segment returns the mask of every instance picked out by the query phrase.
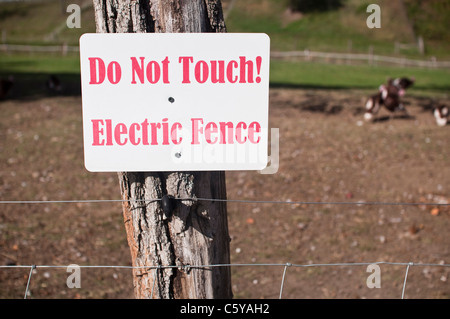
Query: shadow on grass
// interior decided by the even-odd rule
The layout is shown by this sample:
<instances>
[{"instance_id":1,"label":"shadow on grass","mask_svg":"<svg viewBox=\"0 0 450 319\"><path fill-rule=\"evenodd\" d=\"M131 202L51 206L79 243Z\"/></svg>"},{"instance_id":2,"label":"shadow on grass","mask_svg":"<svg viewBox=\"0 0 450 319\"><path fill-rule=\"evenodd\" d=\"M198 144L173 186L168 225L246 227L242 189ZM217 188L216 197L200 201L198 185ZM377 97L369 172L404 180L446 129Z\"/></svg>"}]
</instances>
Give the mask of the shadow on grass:
<instances>
[{"instance_id":1,"label":"shadow on grass","mask_svg":"<svg viewBox=\"0 0 450 319\"><path fill-rule=\"evenodd\" d=\"M322 90L341 90L354 89L356 88L354 87L347 86L343 85L342 86L336 85L327 85L305 84L296 84L292 83L274 82L270 82L270 88L276 88L297 89L301 89ZM356 89L374 89L373 86L360 86L362 87L357 87Z\"/></svg>"},{"instance_id":2,"label":"shadow on grass","mask_svg":"<svg viewBox=\"0 0 450 319\"><path fill-rule=\"evenodd\" d=\"M377 93L378 87L371 85L365 85L361 84L355 85L329 85L298 83L292 83L274 82L270 81L270 88L300 89L323 90L347 90L351 89L362 90L372 90ZM438 92L445 93L450 91L450 85L441 85L419 86L417 85L413 87L413 90L428 92Z\"/></svg>"},{"instance_id":3,"label":"shadow on grass","mask_svg":"<svg viewBox=\"0 0 450 319\"><path fill-rule=\"evenodd\" d=\"M384 122L396 119L401 120L415 120L416 118L415 116L409 115L403 115L403 114L401 115L384 116L378 117L373 119L373 123Z\"/></svg>"},{"instance_id":4,"label":"shadow on grass","mask_svg":"<svg viewBox=\"0 0 450 319\"><path fill-rule=\"evenodd\" d=\"M50 74L46 73L9 73L1 72L0 77L1 79L5 80L11 77L13 78L13 85L9 91L0 101L5 100L24 100L35 99L50 96L81 96L81 87L80 74L74 73L54 73ZM61 86L60 90L55 90L48 87L47 82L52 75L57 78Z\"/></svg>"},{"instance_id":5,"label":"shadow on grass","mask_svg":"<svg viewBox=\"0 0 450 319\"><path fill-rule=\"evenodd\" d=\"M48 96L81 96L81 79L79 73L22 73L2 71L0 74L0 79L8 79L8 77L13 76L14 82L12 89L4 98L0 98L0 101L8 99L10 100L33 99ZM347 90L351 89L372 91L377 92L375 87L362 85L358 86L338 85L295 84L291 83L274 82L270 82L270 88L302 89L305 90ZM50 90L46 83L50 76L55 76L61 81L61 91ZM414 87L418 90L432 92L450 92L450 86L435 86L431 87ZM434 101L430 102L430 98L422 98L421 105L425 112L431 109ZM334 109L332 113L339 113L340 109Z\"/></svg>"}]
</instances>

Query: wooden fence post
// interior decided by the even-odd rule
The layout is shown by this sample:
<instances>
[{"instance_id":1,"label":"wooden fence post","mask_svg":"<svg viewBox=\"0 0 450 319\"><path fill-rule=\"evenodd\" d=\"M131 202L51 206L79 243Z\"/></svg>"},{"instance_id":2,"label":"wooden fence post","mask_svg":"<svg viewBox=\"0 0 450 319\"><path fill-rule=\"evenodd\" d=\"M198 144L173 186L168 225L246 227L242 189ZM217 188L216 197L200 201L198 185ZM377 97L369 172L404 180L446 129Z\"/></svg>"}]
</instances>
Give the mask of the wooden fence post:
<instances>
[{"instance_id":1,"label":"wooden fence post","mask_svg":"<svg viewBox=\"0 0 450 319\"><path fill-rule=\"evenodd\" d=\"M372 45L370 45L369 48L369 53L368 55L369 59L369 63L371 66L374 62L374 50Z\"/></svg>"},{"instance_id":2,"label":"wooden fence post","mask_svg":"<svg viewBox=\"0 0 450 319\"><path fill-rule=\"evenodd\" d=\"M418 50L421 55L424 55L425 51L425 46L424 41L422 36L419 36L417 42Z\"/></svg>"},{"instance_id":3,"label":"wooden fence post","mask_svg":"<svg viewBox=\"0 0 450 319\"><path fill-rule=\"evenodd\" d=\"M118 172L122 198L127 201L123 204L124 221L132 258L132 265L140 268L132 270L136 298L232 298L230 267L194 267L198 265L230 264L226 201L183 200L179 198L203 198L226 199L225 174L222 170L217 172ZM126 0L122 1L102 0L93 0L94 6L97 32L102 33L147 32L226 32L220 0ZM163 211L160 198L169 195L175 197L171 201L173 209ZM155 269L147 266L162 266Z\"/></svg>"}]
</instances>

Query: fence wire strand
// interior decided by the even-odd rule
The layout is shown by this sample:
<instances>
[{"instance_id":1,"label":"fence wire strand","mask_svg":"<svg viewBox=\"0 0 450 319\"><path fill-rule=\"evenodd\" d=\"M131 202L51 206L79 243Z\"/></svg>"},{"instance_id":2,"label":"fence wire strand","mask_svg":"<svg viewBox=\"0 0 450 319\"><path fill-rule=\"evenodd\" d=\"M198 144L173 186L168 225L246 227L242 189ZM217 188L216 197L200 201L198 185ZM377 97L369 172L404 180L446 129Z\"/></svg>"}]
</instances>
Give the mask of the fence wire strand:
<instances>
[{"instance_id":1,"label":"fence wire strand","mask_svg":"<svg viewBox=\"0 0 450 319\"><path fill-rule=\"evenodd\" d=\"M30 284L33 271L36 267L36 265L32 265L30 268L30 270L28 278L25 292L24 297L24 299L27 299L28 291L29 293L29 288Z\"/></svg>"},{"instance_id":2,"label":"fence wire strand","mask_svg":"<svg viewBox=\"0 0 450 319\"><path fill-rule=\"evenodd\" d=\"M293 267L305 268L310 267L323 267L346 266L357 266L380 265L389 265L406 266L405 274L402 288L401 299L405 299L406 286L410 267L415 266L450 267L450 264L438 263L440 264L432 263L397 262L378 261L380 262L357 262L335 263L306 264L280 263L240 263L200 265L195 266L189 265L190 269L206 270L213 267L246 267L253 266L276 267L283 267L283 271L282 276L279 294L279 299L282 299L284 288L286 281L286 276L288 268ZM153 298L154 292L158 278L158 273L161 269L172 268L179 268L179 265L160 265L138 266L108 265L78 265L79 268L94 269L108 268L125 269L154 269L154 276L151 291L151 298ZM58 268L67 269L68 266L64 265L0 265L0 269L15 268L30 268L30 270L24 296L25 300L30 293L30 284L33 272L35 269L44 268Z\"/></svg>"},{"instance_id":3,"label":"fence wire strand","mask_svg":"<svg viewBox=\"0 0 450 319\"><path fill-rule=\"evenodd\" d=\"M281 284L279 296L279 299L282 299L282 294L284 286L285 279L288 266L289 267L293 265L289 263L286 263L283 271L282 281Z\"/></svg>"},{"instance_id":4,"label":"fence wire strand","mask_svg":"<svg viewBox=\"0 0 450 319\"><path fill-rule=\"evenodd\" d=\"M344 60L350 62L368 62L369 64L382 63L395 65L419 67L432 68L450 68L450 61L439 61L434 57L430 60L423 60L411 59L403 57L376 55L372 53L353 53L331 52L322 52L316 51L304 50L302 51L271 51L271 59L283 59L302 58L308 60L315 59L313 58L324 60L330 63L330 60ZM79 53L79 46L59 45L43 46L23 44L18 44L0 43L0 52L16 52L39 53L55 53L65 55L69 53ZM399 44L395 47L401 48L403 46Z\"/></svg>"},{"instance_id":5,"label":"fence wire strand","mask_svg":"<svg viewBox=\"0 0 450 319\"><path fill-rule=\"evenodd\" d=\"M402 290L402 294L401 299L404 299L405 294L406 286L407 279L410 266L413 266L414 264L413 262L409 262L406 268L404 281Z\"/></svg>"},{"instance_id":6,"label":"fence wire strand","mask_svg":"<svg viewBox=\"0 0 450 319\"><path fill-rule=\"evenodd\" d=\"M194 197L192 198L174 198L175 200L184 201L213 201L220 202L241 203L264 204L280 204L303 205L352 205L361 206L365 205L384 206L450 206L450 203L444 202L434 202L430 203L422 202L389 202L375 201L371 202L361 201L354 202L324 201L294 201L288 200L284 201L280 200L255 200L233 199L202 198ZM30 200L26 201L14 200L6 200L0 201L0 204L47 204L70 203L97 203L118 202L122 203L127 202L144 202L149 203L161 201L161 197L156 199L122 199L88 200Z\"/></svg>"}]
</instances>

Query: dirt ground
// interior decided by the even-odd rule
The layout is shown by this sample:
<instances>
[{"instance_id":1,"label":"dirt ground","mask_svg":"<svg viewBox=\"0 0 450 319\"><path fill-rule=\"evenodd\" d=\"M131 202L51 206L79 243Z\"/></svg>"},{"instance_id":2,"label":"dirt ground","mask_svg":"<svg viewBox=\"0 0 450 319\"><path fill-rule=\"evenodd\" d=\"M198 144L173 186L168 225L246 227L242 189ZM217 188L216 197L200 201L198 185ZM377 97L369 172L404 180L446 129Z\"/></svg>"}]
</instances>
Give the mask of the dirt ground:
<instances>
[{"instance_id":1,"label":"dirt ground","mask_svg":"<svg viewBox=\"0 0 450 319\"><path fill-rule=\"evenodd\" d=\"M270 92L270 127L280 129L280 167L275 175L264 175L251 171L227 172L228 199L291 201L342 202L450 203L450 169L449 126L439 127L435 124L431 109L437 102L450 103L449 97L417 96L407 95L404 101L413 118L389 117L387 112L381 110L377 122L369 123L363 121L362 108L365 92L345 90L334 91L275 88ZM446 206L403 205L264 204L250 203L228 203L232 263L276 263L310 264L392 262L450 264L450 208ZM0 200L120 199L120 194L116 173L90 173L84 169L81 112L81 98L77 96L43 96L35 99L16 99L0 101ZM130 256L124 229L120 203L41 203L37 204L0 204L0 265L130 265ZM366 265L356 266L291 267L287 269L282 298L400 298L406 271L405 265L381 265L381 288L367 288L366 281L370 274ZM133 298L131 270L125 269L82 269L81 289L69 289L66 285L67 273L65 268L38 268L33 274L28 298ZM232 285L235 298L278 298L284 266L243 266L232 268ZM417 265L409 269L405 298L450 298L450 267ZM0 298L23 298L30 268L0 268Z\"/></svg>"}]
</instances>

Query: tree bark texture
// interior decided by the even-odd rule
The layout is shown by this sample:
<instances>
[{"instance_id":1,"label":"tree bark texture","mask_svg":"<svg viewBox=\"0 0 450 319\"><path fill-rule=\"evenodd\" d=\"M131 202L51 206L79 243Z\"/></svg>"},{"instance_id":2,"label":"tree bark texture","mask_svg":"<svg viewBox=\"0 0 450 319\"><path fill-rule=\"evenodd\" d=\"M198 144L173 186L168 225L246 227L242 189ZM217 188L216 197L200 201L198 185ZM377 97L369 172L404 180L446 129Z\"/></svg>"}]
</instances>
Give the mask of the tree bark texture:
<instances>
[{"instance_id":1,"label":"tree bark texture","mask_svg":"<svg viewBox=\"0 0 450 319\"><path fill-rule=\"evenodd\" d=\"M232 298L230 267L194 267L200 265L229 264L229 241L226 202L195 200L195 198L226 199L225 172L122 172L118 173L122 196L124 220L133 266L142 267L133 269L133 284L136 298ZM97 33L174 32L226 32L220 0L93 0L94 5ZM165 195L174 196L172 212L163 212L161 199ZM146 266L179 266L170 268L150 269Z\"/></svg>"},{"instance_id":2,"label":"tree bark texture","mask_svg":"<svg viewBox=\"0 0 450 319\"><path fill-rule=\"evenodd\" d=\"M109 0L93 0L94 5L97 33L152 32L226 32L226 29L220 0Z\"/></svg>"}]
</instances>

